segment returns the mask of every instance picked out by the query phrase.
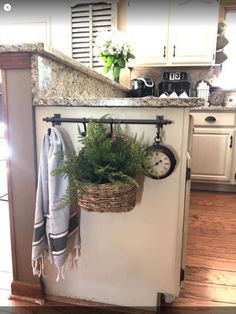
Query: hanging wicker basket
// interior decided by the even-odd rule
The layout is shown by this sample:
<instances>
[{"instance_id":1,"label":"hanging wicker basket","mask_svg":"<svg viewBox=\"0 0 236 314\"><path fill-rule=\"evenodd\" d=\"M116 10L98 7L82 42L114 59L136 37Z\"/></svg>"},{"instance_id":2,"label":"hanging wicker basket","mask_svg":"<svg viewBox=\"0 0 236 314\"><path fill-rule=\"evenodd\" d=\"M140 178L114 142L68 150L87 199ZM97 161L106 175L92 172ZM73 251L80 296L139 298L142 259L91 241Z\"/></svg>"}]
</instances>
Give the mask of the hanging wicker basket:
<instances>
[{"instance_id":1,"label":"hanging wicker basket","mask_svg":"<svg viewBox=\"0 0 236 314\"><path fill-rule=\"evenodd\" d=\"M108 184L92 185L84 188L82 195L80 197L78 202L81 207L89 211L100 212L126 212L131 210L135 207L137 187L131 184L124 184L119 187L114 186L110 183L106 183Z\"/></svg>"}]
</instances>

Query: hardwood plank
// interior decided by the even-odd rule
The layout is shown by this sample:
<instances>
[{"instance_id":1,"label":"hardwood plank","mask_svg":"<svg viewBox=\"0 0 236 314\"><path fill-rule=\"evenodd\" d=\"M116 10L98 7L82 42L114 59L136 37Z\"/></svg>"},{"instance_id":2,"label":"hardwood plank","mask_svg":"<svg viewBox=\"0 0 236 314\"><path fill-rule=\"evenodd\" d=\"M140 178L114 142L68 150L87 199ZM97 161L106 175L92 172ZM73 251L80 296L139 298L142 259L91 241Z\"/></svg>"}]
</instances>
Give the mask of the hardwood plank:
<instances>
[{"instance_id":1,"label":"hardwood plank","mask_svg":"<svg viewBox=\"0 0 236 314\"><path fill-rule=\"evenodd\" d=\"M185 281L183 288L181 290L180 296L186 298L192 298L204 300L217 301L225 303L235 303L236 305L236 287L218 285L212 284L208 284L195 282Z\"/></svg>"},{"instance_id":2,"label":"hardwood plank","mask_svg":"<svg viewBox=\"0 0 236 314\"><path fill-rule=\"evenodd\" d=\"M232 271L236 271L236 265L235 260L231 260L222 258L216 258L205 256L187 256L187 264L188 266L199 267L211 268L221 270Z\"/></svg>"},{"instance_id":3,"label":"hardwood plank","mask_svg":"<svg viewBox=\"0 0 236 314\"><path fill-rule=\"evenodd\" d=\"M227 239L227 241L222 237L216 238L210 237L194 236L190 235L188 238L187 247L187 254L190 256L205 256L217 258L221 258L224 257L224 259L236 260L236 241L234 241Z\"/></svg>"},{"instance_id":4,"label":"hardwood plank","mask_svg":"<svg viewBox=\"0 0 236 314\"><path fill-rule=\"evenodd\" d=\"M236 193L231 193L191 191L190 203L188 233L185 281L180 293L180 297L175 300L170 306L181 310L187 307L194 309L198 312L200 307L203 306L219 309L219 314L226 314L226 306L230 313L236 313L236 214ZM211 311L206 313L217 313Z\"/></svg>"},{"instance_id":5,"label":"hardwood plank","mask_svg":"<svg viewBox=\"0 0 236 314\"><path fill-rule=\"evenodd\" d=\"M235 304L233 303L226 303L214 301L204 300L197 299L191 298L178 297L171 305L171 306L176 307L190 307L194 308L201 307L235 307ZM235 314L235 310L234 308L234 312Z\"/></svg>"},{"instance_id":6,"label":"hardwood plank","mask_svg":"<svg viewBox=\"0 0 236 314\"><path fill-rule=\"evenodd\" d=\"M236 235L236 217L224 217L224 219L221 218L217 216L213 216L210 220L207 215L206 217L204 214L200 215L195 215L191 213L190 212L189 219L189 233L190 235L195 234L201 235L202 234L207 234L216 235L221 234L232 235Z\"/></svg>"},{"instance_id":7,"label":"hardwood plank","mask_svg":"<svg viewBox=\"0 0 236 314\"><path fill-rule=\"evenodd\" d=\"M191 281L205 283L210 283L221 285L225 285L232 286L236 287L236 272L232 271L217 270L208 268L187 266L186 269L185 276L185 280L187 281Z\"/></svg>"},{"instance_id":8,"label":"hardwood plank","mask_svg":"<svg viewBox=\"0 0 236 314\"><path fill-rule=\"evenodd\" d=\"M236 208L236 197L235 193L223 192L199 192L192 191L191 194L190 202L190 206L192 206L192 204L196 204L201 206L228 207L232 208Z\"/></svg>"},{"instance_id":9,"label":"hardwood plank","mask_svg":"<svg viewBox=\"0 0 236 314\"><path fill-rule=\"evenodd\" d=\"M193 215L203 215L203 214L211 218L213 214L214 215L222 217L222 218L227 217L234 217L234 216L236 212L236 208L234 207L226 206L222 208L221 206L207 206L195 204L191 204L191 208L190 213Z\"/></svg>"},{"instance_id":10,"label":"hardwood plank","mask_svg":"<svg viewBox=\"0 0 236 314\"><path fill-rule=\"evenodd\" d=\"M236 242L236 237L233 235L222 235L220 234L214 237L210 236L212 235L207 235L204 234L200 235L189 235L188 238L188 244L193 244L197 242L200 242L214 248L217 247L229 248L235 248Z\"/></svg>"}]
</instances>

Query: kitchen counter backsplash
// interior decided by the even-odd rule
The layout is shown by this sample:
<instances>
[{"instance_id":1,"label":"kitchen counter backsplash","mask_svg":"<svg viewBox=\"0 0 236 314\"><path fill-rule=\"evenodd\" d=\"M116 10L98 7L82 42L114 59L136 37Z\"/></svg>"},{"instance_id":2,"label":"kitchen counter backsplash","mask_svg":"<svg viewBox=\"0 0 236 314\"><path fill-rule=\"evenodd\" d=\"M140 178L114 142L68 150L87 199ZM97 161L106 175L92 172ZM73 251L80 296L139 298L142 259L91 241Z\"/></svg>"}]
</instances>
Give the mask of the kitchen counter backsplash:
<instances>
[{"instance_id":1,"label":"kitchen counter backsplash","mask_svg":"<svg viewBox=\"0 0 236 314\"><path fill-rule=\"evenodd\" d=\"M145 68L136 68L132 69L131 74L131 79L134 79L140 77L144 77L151 78L155 83L155 96L159 96L158 84L162 81L163 81L163 78L164 72L186 72L187 74L187 79L190 83L190 96L195 97L197 92L196 89L197 84L202 80L211 81L213 74L214 69L206 66L207 67L167 67Z\"/></svg>"}]
</instances>

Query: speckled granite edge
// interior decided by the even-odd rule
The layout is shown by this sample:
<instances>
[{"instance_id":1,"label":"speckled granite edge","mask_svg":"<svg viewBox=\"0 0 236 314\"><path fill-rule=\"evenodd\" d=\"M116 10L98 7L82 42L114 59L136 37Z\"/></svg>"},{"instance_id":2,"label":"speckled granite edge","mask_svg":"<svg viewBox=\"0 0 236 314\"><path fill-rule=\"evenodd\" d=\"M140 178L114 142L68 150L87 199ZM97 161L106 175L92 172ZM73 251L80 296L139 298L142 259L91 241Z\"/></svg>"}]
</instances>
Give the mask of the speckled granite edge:
<instances>
[{"instance_id":1,"label":"speckled granite edge","mask_svg":"<svg viewBox=\"0 0 236 314\"><path fill-rule=\"evenodd\" d=\"M211 106L205 107L207 106L200 106L202 107L193 108L192 107L191 112L236 112L236 107L232 107L216 106Z\"/></svg>"},{"instance_id":2,"label":"speckled granite edge","mask_svg":"<svg viewBox=\"0 0 236 314\"><path fill-rule=\"evenodd\" d=\"M81 106L88 107L148 107L171 108L189 108L202 107L204 103L203 99L193 97L184 99L169 98L163 99L157 97L151 96L140 98L113 98L107 99L109 98L95 99L68 99L62 98L59 102L58 98L54 100L52 98L49 103L53 106ZM47 101L46 103L41 103L33 104L36 106L41 106L48 105Z\"/></svg>"},{"instance_id":3,"label":"speckled granite edge","mask_svg":"<svg viewBox=\"0 0 236 314\"><path fill-rule=\"evenodd\" d=\"M51 106L57 104L70 106L70 103L85 99L114 98L122 98L127 96L127 93L122 90L107 84L75 69L53 59L34 53L31 57L31 76L32 98L32 102L33 106L38 105L46 105Z\"/></svg>"},{"instance_id":4,"label":"speckled granite edge","mask_svg":"<svg viewBox=\"0 0 236 314\"><path fill-rule=\"evenodd\" d=\"M31 53L37 53L41 55L46 56L52 59L60 62L81 72L89 76L99 80L114 87L123 91L128 92L127 88L110 79L106 77L101 74L94 71L82 64L77 61L50 47L42 43L35 43L33 44L28 44L6 45L0 45L0 53L26 52Z\"/></svg>"}]
</instances>

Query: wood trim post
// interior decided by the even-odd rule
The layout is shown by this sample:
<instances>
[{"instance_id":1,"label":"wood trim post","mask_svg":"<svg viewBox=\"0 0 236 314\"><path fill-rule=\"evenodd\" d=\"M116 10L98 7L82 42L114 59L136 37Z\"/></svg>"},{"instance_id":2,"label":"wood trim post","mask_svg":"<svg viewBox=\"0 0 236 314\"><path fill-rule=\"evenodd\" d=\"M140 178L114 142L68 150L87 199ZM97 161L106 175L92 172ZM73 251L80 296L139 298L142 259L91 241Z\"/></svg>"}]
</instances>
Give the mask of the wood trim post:
<instances>
[{"instance_id":1,"label":"wood trim post","mask_svg":"<svg viewBox=\"0 0 236 314\"><path fill-rule=\"evenodd\" d=\"M16 280L18 276L17 275L16 254L15 234L14 227L14 222L12 194L11 179L11 173L10 169L11 169L10 159L8 159L7 162L7 167L9 170L7 173L7 178L8 198L9 212L10 230L11 246L12 262L13 280ZM1 70L2 84L2 104L3 122L7 127L8 123L7 100L7 89L6 74L6 70ZM8 128L6 128L5 135L6 138L9 143L9 139Z\"/></svg>"},{"instance_id":2,"label":"wood trim post","mask_svg":"<svg viewBox=\"0 0 236 314\"><path fill-rule=\"evenodd\" d=\"M12 259L13 281L11 285L11 298L16 300L19 296L19 299L26 298L36 302L43 299L45 293L42 279L33 277L33 273L31 280L29 274L25 277L27 273L24 269L25 265L22 265L22 252L24 252L25 241L23 244L23 238L17 237L17 231L19 233L19 227L24 231L25 226L19 226L15 216L19 209L20 208L13 208L18 205L14 198L15 198L13 184L15 177L13 177L12 169L14 169L14 165L12 163L12 157L7 161L8 171L8 183L9 205L10 230L11 242ZM11 136L15 137L15 133L19 130L19 140L22 140L21 121L16 120L18 117L14 116L14 107L16 104L16 112L20 113L20 106L12 96L10 88L13 88L14 84L9 78L13 72L18 81L24 72L20 71L18 74L18 70L23 70L30 71L31 67L31 53L0 53L0 67L2 79L2 94L3 122L7 125L6 138L11 145L12 140ZM27 105L21 109L29 112L25 114L29 117L23 122L22 120L22 126L27 126L27 121L34 127L35 122L31 116L31 111L33 112L30 93L31 89L29 72L27 72L27 89L25 98ZM32 160L34 159L33 154L35 154L35 146L28 148L32 151L27 155L30 159L31 165L33 170ZM30 136L31 140L30 142L35 141L33 132ZM16 122L17 121L17 126L10 124L12 120ZM32 239L27 239L28 243L28 256L29 254L29 242ZM17 148L13 146L13 150L17 155ZM27 259L27 264L30 265L31 261ZM23 97L21 101L23 105L24 103ZM19 95L21 96L21 92L18 90ZM11 95L10 100L7 97ZM31 202L33 197L31 193ZM16 141L16 137L12 142Z\"/></svg>"}]
</instances>

